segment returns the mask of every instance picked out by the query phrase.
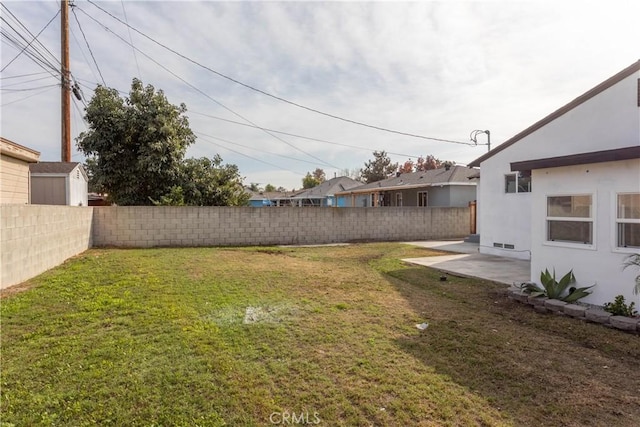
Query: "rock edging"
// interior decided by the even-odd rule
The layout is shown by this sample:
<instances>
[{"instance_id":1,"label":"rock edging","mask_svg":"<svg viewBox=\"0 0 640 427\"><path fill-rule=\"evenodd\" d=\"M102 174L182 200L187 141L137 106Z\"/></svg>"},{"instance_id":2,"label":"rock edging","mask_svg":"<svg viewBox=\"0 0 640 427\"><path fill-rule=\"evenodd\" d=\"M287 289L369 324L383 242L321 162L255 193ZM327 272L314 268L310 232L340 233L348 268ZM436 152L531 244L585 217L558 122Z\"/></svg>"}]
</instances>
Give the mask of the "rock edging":
<instances>
[{"instance_id":1,"label":"rock edging","mask_svg":"<svg viewBox=\"0 0 640 427\"><path fill-rule=\"evenodd\" d=\"M509 300L515 301L532 306L536 312L543 313L552 313L600 324L630 333L640 333L640 318L636 318L621 316L615 316L599 307L590 307L542 297L533 297L523 292L519 289L510 289L508 295Z\"/></svg>"}]
</instances>

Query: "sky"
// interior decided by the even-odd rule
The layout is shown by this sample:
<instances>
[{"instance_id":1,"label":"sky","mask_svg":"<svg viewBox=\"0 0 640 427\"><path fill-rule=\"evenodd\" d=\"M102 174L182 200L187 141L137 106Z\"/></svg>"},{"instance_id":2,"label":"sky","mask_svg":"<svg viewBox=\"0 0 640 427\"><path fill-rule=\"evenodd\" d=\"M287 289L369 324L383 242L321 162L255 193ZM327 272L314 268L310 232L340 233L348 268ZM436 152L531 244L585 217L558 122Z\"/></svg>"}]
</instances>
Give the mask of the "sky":
<instances>
[{"instance_id":1,"label":"sky","mask_svg":"<svg viewBox=\"0 0 640 427\"><path fill-rule=\"evenodd\" d=\"M469 140L472 130L490 130L492 149L636 61L640 59L639 1L499 1L338 2L96 1L75 1L70 14L70 60L72 77L82 90L83 101L72 100L72 161L85 160L75 145L75 137L88 129L82 114L98 83L117 89L126 97L134 77L163 91L172 104L186 104L190 126L198 138L187 152L187 158L220 155L225 163L237 165L245 183L270 184L288 189L301 188L303 175L320 167L329 179L362 168L375 151L385 150L396 163L428 155L465 165L488 151L486 133L477 137L478 146ZM58 1L2 1L2 28L0 96L1 136L41 152L41 161L60 161L60 18ZM22 36L29 43L34 37L47 48L47 66L26 55L37 42L24 52L11 41Z\"/></svg>"}]
</instances>

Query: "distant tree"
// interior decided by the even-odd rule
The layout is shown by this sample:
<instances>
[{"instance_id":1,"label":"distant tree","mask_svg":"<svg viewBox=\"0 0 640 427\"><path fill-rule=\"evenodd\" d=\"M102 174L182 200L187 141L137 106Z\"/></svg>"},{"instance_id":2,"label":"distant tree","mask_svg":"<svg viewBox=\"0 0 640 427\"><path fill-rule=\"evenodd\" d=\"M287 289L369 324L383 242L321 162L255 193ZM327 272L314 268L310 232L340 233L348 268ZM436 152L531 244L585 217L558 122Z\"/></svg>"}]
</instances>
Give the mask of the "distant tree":
<instances>
[{"instance_id":1,"label":"distant tree","mask_svg":"<svg viewBox=\"0 0 640 427\"><path fill-rule=\"evenodd\" d=\"M389 177L395 173L398 169L398 163L392 163L391 160L385 151L374 151L373 154L374 158L365 163L365 167L360 172L362 179L366 183L375 182Z\"/></svg>"},{"instance_id":2,"label":"distant tree","mask_svg":"<svg viewBox=\"0 0 640 427\"><path fill-rule=\"evenodd\" d=\"M356 180L360 180L360 169L356 168L351 169L349 168L344 168L339 171L340 176L348 177L353 179Z\"/></svg>"},{"instance_id":3,"label":"distant tree","mask_svg":"<svg viewBox=\"0 0 640 427\"><path fill-rule=\"evenodd\" d=\"M88 124L88 130L81 133L77 139L78 148L87 158L87 164L92 181L92 188L99 192L107 193L111 201L119 205L151 205L153 199L158 200L163 196L171 193L172 187L176 186L181 164L188 146L195 142L195 136L189 127L185 105L176 106L169 103L163 92L150 85L144 87L140 80L134 78L128 98L121 98L117 90L104 87L99 85L86 108L85 118Z\"/></svg>"},{"instance_id":4,"label":"distant tree","mask_svg":"<svg viewBox=\"0 0 640 427\"><path fill-rule=\"evenodd\" d=\"M302 180L303 188L306 189L315 187L319 185L320 185L321 181L313 176L309 171L304 178Z\"/></svg>"},{"instance_id":5,"label":"distant tree","mask_svg":"<svg viewBox=\"0 0 640 427\"><path fill-rule=\"evenodd\" d=\"M456 165L455 161L444 161L441 163L441 167L451 167L455 165Z\"/></svg>"},{"instance_id":6,"label":"distant tree","mask_svg":"<svg viewBox=\"0 0 640 427\"><path fill-rule=\"evenodd\" d=\"M414 166L415 166L414 162L410 159L400 166L399 165L398 172L403 173L410 173L414 172Z\"/></svg>"},{"instance_id":7,"label":"distant tree","mask_svg":"<svg viewBox=\"0 0 640 427\"><path fill-rule=\"evenodd\" d=\"M230 164L222 165L222 158L216 154L212 160L207 157L186 159L181 166L179 182L184 195L184 204L198 206L242 206L247 204L249 197L242 184L242 178L236 165Z\"/></svg>"},{"instance_id":8,"label":"distant tree","mask_svg":"<svg viewBox=\"0 0 640 427\"><path fill-rule=\"evenodd\" d=\"M275 186L271 184L267 184L264 189L265 192L272 192L276 191L276 187Z\"/></svg>"},{"instance_id":9,"label":"distant tree","mask_svg":"<svg viewBox=\"0 0 640 427\"><path fill-rule=\"evenodd\" d=\"M248 188L249 190L254 192L258 192L260 191L259 184L257 183L250 183L250 184Z\"/></svg>"},{"instance_id":10,"label":"distant tree","mask_svg":"<svg viewBox=\"0 0 640 427\"><path fill-rule=\"evenodd\" d=\"M435 169L442 167L442 161L436 158L432 155L428 155L425 157L419 157L416 163L415 170L418 171L425 171Z\"/></svg>"},{"instance_id":11,"label":"distant tree","mask_svg":"<svg viewBox=\"0 0 640 427\"><path fill-rule=\"evenodd\" d=\"M287 189L281 186L279 186L276 190L276 191L281 192L286 192L287 190Z\"/></svg>"},{"instance_id":12,"label":"distant tree","mask_svg":"<svg viewBox=\"0 0 640 427\"><path fill-rule=\"evenodd\" d=\"M324 182L326 179L326 175L323 169L319 168L317 168L312 172L312 176L320 183Z\"/></svg>"}]
</instances>

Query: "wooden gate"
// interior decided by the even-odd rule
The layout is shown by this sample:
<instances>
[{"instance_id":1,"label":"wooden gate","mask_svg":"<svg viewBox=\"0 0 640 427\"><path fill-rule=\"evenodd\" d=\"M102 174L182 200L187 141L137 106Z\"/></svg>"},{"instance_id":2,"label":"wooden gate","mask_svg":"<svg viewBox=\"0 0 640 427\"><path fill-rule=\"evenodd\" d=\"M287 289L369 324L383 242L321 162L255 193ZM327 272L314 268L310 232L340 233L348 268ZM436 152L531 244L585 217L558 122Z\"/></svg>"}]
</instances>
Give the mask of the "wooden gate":
<instances>
[{"instance_id":1,"label":"wooden gate","mask_svg":"<svg viewBox=\"0 0 640 427\"><path fill-rule=\"evenodd\" d=\"M477 206L477 202L475 201L471 201L470 203L469 201L470 222L470 234L476 234Z\"/></svg>"}]
</instances>

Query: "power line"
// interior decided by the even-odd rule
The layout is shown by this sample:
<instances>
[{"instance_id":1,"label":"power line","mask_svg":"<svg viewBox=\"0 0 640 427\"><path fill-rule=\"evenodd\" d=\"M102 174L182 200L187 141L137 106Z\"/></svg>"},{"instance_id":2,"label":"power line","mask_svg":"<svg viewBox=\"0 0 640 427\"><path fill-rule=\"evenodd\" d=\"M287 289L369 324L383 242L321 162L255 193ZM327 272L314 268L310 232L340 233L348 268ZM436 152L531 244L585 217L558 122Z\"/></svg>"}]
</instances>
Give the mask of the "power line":
<instances>
[{"instance_id":1,"label":"power line","mask_svg":"<svg viewBox=\"0 0 640 427\"><path fill-rule=\"evenodd\" d=\"M100 78L105 87L106 86L107 86L103 76L95 58L95 57L84 32L81 25L76 13L75 12L75 7L71 8L76 22L80 30L85 42L93 61L100 76Z\"/></svg>"},{"instance_id":2,"label":"power line","mask_svg":"<svg viewBox=\"0 0 640 427\"><path fill-rule=\"evenodd\" d=\"M59 9L57 12L40 31L36 36L32 38L32 40L28 42L22 50L12 59L0 70L1 73L18 58L24 51L30 47L33 42L37 40L37 39L40 35L51 23L58 15L59 15L60 11ZM3 6L6 8L5 4Z\"/></svg>"},{"instance_id":3,"label":"power line","mask_svg":"<svg viewBox=\"0 0 640 427\"><path fill-rule=\"evenodd\" d=\"M316 162L312 162L307 160L301 159L277 153L270 152L265 150L258 150L254 147L247 146L223 138L217 137L203 133L199 132L193 132L199 135L211 138L237 146L264 153L277 156L296 161L311 164L315 166L319 166Z\"/></svg>"},{"instance_id":4,"label":"power line","mask_svg":"<svg viewBox=\"0 0 640 427\"><path fill-rule=\"evenodd\" d=\"M103 12L139 34L154 43L195 65L221 77L251 90L280 101L309 111L335 119L350 123L382 131L410 137L449 143L474 146L467 142L465 142L425 136L411 133L394 130L378 126L368 124L321 111L289 100L270 93L240 81L215 70L175 50L143 33L96 4L91 0L86 0L91 4Z\"/></svg>"},{"instance_id":5,"label":"power line","mask_svg":"<svg viewBox=\"0 0 640 427\"><path fill-rule=\"evenodd\" d=\"M0 88L1 91L6 92L21 92L37 90L47 88L59 86L59 84L50 84L52 85L48 85L30 88L16 89L12 89Z\"/></svg>"},{"instance_id":6,"label":"power line","mask_svg":"<svg viewBox=\"0 0 640 427\"><path fill-rule=\"evenodd\" d=\"M44 74L49 72L45 71L42 71L44 72L40 72L24 74L12 76L1 76L0 79L1 80L26 77Z\"/></svg>"},{"instance_id":7,"label":"power line","mask_svg":"<svg viewBox=\"0 0 640 427\"><path fill-rule=\"evenodd\" d=\"M295 175L305 176L305 174L287 169L277 165L258 158L253 157L248 155L241 152L207 140L205 136L204 141L216 146L227 150L248 158L252 160L272 166L278 169L294 173Z\"/></svg>"},{"instance_id":8,"label":"power line","mask_svg":"<svg viewBox=\"0 0 640 427\"><path fill-rule=\"evenodd\" d=\"M209 95L200 89L190 83L136 47L130 46L160 67L196 91L238 117L254 126L274 138L282 142L296 150L332 168L339 169L339 167L335 166L320 158L299 148L287 141L271 133L267 130L259 126L247 118L236 112ZM83 9L79 8L78 9L103 28L117 37L126 44L130 44L127 41L100 22L88 14Z\"/></svg>"},{"instance_id":9,"label":"power line","mask_svg":"<svg viewBox=\"0 0 640 427\"><path fill-rule=\"evenodd\" d=\"M12 104L16 103L21 102L28 99L39 95L49 91L54 87L58 86L57 85L53 85L55 86L46 89L42 91L35 94L30 95L20 99L16 100L0 105L1 107L5 107Z\"/></svg>"},{"instance_id":10,"label":"power line","mask_svg":"<svg viewBox=\"0 0 640 427\"><path fill-rule=\"evenodd\" d=\"M3 84L2 87L3 88L26 84L26 83L30 83L35 81L39 81L43 80L48 79L51 77L49 76L44 76L46 77L41 77L24 81L8 84Z\"/></svg>"},{"instance_id":11,"label":"power line","mask_svg":"<svg viewBox=\"0 0 640 427\"><path fill-rule=\"evenodd\" d=\"M32 57L37 56L39 60L58 72L58 66L61 62L50 52L48 48L41 43L31 32L8 8L5 3L0 3L0 4L7 12L32 38L35 43L31 48L33 51ZM26 38L8 22L5 18L0 16L0 19L6 23L16 34L26 42L28 42ZM44 50L53 60L53 64L50 59L46 58L43 52L39 51L37 46ZM17 39L13 38L14 43L20 43ZM5 31L5 36L8 35Z\"/></svg>"},{"instance_id":12,"label":"power line","mask_svg":"<svg viewBox=\"0 0 640 427\"><path fill-rule=\"evenodd\" d=\"M138 73L139 78L142 79L142 78L137 57L136 53L136 49L134 47L132 38L129 24L128 23L128 19L126 13L124 2L125 1L121 0L122 9L125 20L127 24L127 28L130 42L131 42L131 45L136 66Z\"/></svg>"},{"instance_id":13,"label":"power line","mask_svg":"<svg viewBox=\"0 0 640 427\"><path fill-rule=\"evenodd\" d=\"M271 132L290 136L313 141L335 145L362 150L370 152L373 150L369 147L364 147L329 141L321 139L310 137L300 135L271 129L266 129ZM256 126L231 120L216 116L191 110L190 111L191 113L200 115L218 120L227 122L238 125L247 127L256 128ZM385 150L377 150L380 151L385 151L389 154L408 157L420 157L419 155L415 155L399 153L389 151Z\"/></svg>"}]
</instances>

